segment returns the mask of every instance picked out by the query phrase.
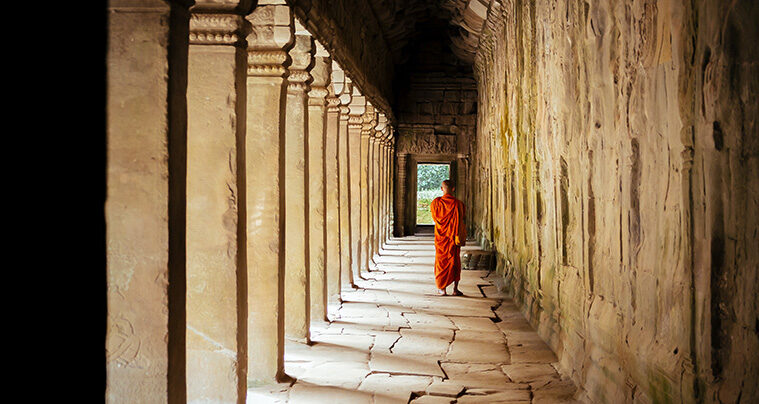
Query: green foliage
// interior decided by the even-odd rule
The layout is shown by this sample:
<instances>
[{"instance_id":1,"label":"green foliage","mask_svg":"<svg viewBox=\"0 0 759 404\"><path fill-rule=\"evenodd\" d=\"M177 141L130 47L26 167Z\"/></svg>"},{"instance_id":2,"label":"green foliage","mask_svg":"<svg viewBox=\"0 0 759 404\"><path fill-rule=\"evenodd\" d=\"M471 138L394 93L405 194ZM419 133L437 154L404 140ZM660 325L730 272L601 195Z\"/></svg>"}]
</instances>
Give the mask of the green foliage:
<instances>
[{"instance_id":1,"label":"green foliage","mask_svg":"<svg viewBox=\"0 0 759 404\"><path fill-rule=\"evenodd\" d=\"M432 220L432 213L430 213L430 204L433 199L443 195L443 190L440 189L440 183L449 178L450 172L450 166L447 164L419 164L417 167L416 198L416 224L435 224Z\"/></svg>"},{"instance_id":2,"label":"green foliage","mask_svg":"<svg viewBox=\"0 0 759 404\"><path fill-rule=\"evenodd\" d=\"M418 178L417 183L417 190L424 190L439 189L443 180L449 179L450 171L450 166L446 164L419 164L417 167Z\"/></svg>"},{"instance_id":3,"label":"green foliage","mask_svg":"<svg viewBox=\"0 0 759 404\"><path fill-rule=\"evenodd\" d=\"M418 164L417 195L417 224L434 224L431 215L430 208L430 204L433 199L437 197L442 196L443 192L440 188L442 180L449 179L449 165L445 164Z\"/></svg>"},{"instance_id":4,"label":"green foliage","mask_svg":"<svg viewBox=\"0 0 759 404\"><path fill-rule=\"evenodd\" d=\"M417 224L434 224L432 217L431 218L430 204L433 199L437 197L442 196L442 190L438 189L436 190L430 190L418 191L417 198Z\"/></svg>"}]
</instances>

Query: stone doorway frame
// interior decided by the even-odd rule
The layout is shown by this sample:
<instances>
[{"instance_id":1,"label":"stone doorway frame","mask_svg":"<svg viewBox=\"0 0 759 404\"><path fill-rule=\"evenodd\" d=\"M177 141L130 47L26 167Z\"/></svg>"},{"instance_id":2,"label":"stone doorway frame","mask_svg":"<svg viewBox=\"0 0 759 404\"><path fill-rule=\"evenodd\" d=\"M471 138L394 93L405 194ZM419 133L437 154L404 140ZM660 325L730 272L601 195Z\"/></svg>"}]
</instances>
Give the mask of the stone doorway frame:
<instances>
[{"instance_id":1,"label":"stone doorway frame","mask_svg":"<svg viewBox=\"0 0 759 404\"><path fill-rule=\"evenodd\" d=\"M461 181L461 170L459 166L459 154L406 154L405 170L407 174L404 182L400 191L400 195L403 199L403 206L401 210L401 231L403 236L412 235L416 233L416 208L417 194L418 164L448 164L450 168L449 177L454 180L456 189L453 196L463 200L466 193L466 184ZM460 183L464 185L459 188Z\"/></svg>"}]
</instances>

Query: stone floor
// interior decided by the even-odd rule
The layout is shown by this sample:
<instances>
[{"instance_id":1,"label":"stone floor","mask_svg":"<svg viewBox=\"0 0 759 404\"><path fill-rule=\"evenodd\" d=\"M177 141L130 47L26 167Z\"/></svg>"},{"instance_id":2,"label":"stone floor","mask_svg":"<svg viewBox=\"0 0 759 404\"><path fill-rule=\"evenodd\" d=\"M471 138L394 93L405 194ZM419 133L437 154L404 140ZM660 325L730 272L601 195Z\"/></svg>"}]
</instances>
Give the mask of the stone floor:
<instances>
[{"instance_id":1,"label":"stone floor","mask_svg":"<svg viewBox=\"0 0 759 404\"><path fill-rule=\"evenodd\" d=\"M365 279L358 281L359 289L343 291L343 303L330 309L334 315L330 322L312 326L312 344L287 343L285 371L294 380L279 385L249 388L248 403L416 403L537 403L572 402L576 388L571 381L560 377L555 368L557 358L530 326L509 298L499 294L487 277L488 271L463 271L460 287L465 296L437 296L433 278L434 251L430 235L393 239L382 252L376 270L363 274ZM478 249L467 246L465 250Z\"/></svg>"}]
</instances>

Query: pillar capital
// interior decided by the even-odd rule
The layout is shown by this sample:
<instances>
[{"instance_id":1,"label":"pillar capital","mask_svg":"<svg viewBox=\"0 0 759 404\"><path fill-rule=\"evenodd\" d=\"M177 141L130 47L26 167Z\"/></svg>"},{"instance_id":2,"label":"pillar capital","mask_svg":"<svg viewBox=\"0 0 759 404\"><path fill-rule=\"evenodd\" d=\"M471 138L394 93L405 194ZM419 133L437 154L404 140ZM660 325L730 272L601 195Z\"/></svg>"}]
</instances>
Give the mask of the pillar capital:
<instances>
[{"instance_id":1,"label":"pillar capital","mask_svg":"<svg viewBox=\"0 0 759 404\"><path fill-rule=\"evenodd\" d=\"M300 34L296 33L293 47L289 51L292 62L288 69L289 73L287 90L291 93L296 92L308 92L312 81L311 70L314 64L314 41L311 35Z\"/></svg>"},{"instance_id":2,"label":"pillar capital","mask_svg":"<svg viewBox=\"0 0 759 404\"><path fill-rule=\"evenodd\" d=\"M373 138L376 136L374 129L376 125L376 112L374 108L368 101L366 105L364 114L362 116L362 125L361 136L367 136Z\"/></svg>"},{"instance_id":3,"label":"pillar capital","mask_svg":"<svg viewBox=\"0 0 759 404\"><path fill-rule=\"evenodd\" d=\"M312 79L311 86L309 93L309 106L323 106L327 105L325 100L330 94L330 82L332 70L332 61L330 55L319 42L315 40L314 43L315 47L314 62L311 72Z\"/></svg>"},{"instance_id":4,"label":"pillar capital","mask_svg":"<svg viewBox=\"0 0 759 404\"><path fill-rule=\"evenodd\" d=\"M248 49L248 75L266 77L284 77L288 74L287 67L292 63L288 52L294 42L294 35L293 16L289 7L283 3L275 5L262 5L256 8L245 18L251 25L250 32L247 37Z\"/></svg>"},{"instance_id":5,"label":"pillar capital","mask_svg":"<svg viewBox=\"0 0 759 404\"><path fill-rule=\"evenodd\" d=\"M340 116L340 120L345 120L346 122L349 118L350 110L350 105L353 99L352 94L352 83L349 78L345 77L344 76L341 86L341 90L339 96L340 104L339 108Z\"/></svg>"},{"instance_id":6,"label":"pillar capital","mask_svg":"<svg viewBox=\"0 0 759 404\"><path fill-rule=\"evenodd\" d=\"M245 45L245 38L248 34L250 30L250 24L241 15L233 14L223 14L196 12L194 8L190 18L189 27L189 41L191 45L222 45L241 46Z\"/></svg>"},{"instance_id":7,"label":"pillar capital","mask_svg":"<svg viewBox=\"0 0 759 404\"><path fill-rule=\"evenodd\" d=\"M366 110L366 98L361 93L358 88L354 86L351 96L351 101L349 105L349 114L348 123L349 127L356 129L360 129L363 125L363 115Z\"/></svg>"},{"instance_id":8,"label":"pillar capital","mask_svg":"<svg viewBox=\"0 0 759 404\"><path fill-rule=\"evenodd\" d=\"M340 98L330 94L326 97L327 107L327 111L330 112L334 113L336 112L340 112Z\"/></svg>"}]
</instances>

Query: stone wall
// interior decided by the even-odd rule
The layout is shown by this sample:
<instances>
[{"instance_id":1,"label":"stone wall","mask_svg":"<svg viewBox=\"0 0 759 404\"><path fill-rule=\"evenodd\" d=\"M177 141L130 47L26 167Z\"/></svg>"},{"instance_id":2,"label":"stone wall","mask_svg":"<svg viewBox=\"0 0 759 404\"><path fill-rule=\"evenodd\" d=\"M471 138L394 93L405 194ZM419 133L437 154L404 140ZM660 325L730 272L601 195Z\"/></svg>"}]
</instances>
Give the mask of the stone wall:
<instances>
[{"instance_id":1,"label":"stone wall","mask_svg":"<svg viewBox=\"0 0 759 404\"><path fill-rule=\"evenodd\" d=\"M582 386L584 397L593 402L752 402L758 400L759 345L758 288L759 134L757 130L759 75L758 27L759 5L747 0L726 3L716 0L687 2L642 0L628 1L492 1L475 64L480 110L472 153L474 201L472 213L477 236L497 252L497 271L522 311L559 356L560 369Z\"/></svg>"}]
</instances>

